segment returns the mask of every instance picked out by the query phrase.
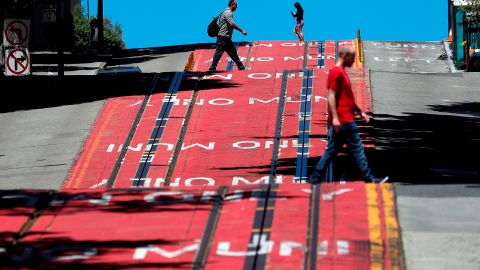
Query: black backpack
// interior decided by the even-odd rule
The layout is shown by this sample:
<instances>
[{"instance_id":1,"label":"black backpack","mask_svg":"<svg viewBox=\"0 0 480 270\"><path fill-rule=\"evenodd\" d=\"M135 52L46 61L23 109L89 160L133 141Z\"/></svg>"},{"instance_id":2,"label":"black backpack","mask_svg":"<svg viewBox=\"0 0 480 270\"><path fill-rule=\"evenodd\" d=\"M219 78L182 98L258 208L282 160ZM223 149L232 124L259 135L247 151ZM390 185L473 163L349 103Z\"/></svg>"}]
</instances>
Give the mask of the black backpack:
<instances>
[{"instance_id":1,"label":"black backpack","mask_svg":"<svg viewBox=\"0 0 480 270\"><path fill-rule=\"evenodd\" d=\"M219 16L215 17L208 26L207 31L208 35L211 37L217 37L220 30L220 26L218 24L218 20L223 13L223 11Z\"/></svg>"}]
</instances>

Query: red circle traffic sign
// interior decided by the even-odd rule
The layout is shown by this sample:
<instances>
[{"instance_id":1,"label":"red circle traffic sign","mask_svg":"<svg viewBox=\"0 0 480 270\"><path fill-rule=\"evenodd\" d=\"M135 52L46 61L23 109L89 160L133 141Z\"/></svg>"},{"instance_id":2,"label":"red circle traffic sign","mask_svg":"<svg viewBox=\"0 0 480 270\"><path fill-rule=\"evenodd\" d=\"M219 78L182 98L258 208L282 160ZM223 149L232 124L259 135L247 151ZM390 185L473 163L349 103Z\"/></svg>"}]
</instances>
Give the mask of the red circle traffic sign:
<instances>
[{"instance_id":1,"label":"red circle traffic sign","mask_svg":"<svg viewBox=\"0 0 480 270\"><path fill-rule=\"evenodd\" d=\"M14 74L19 75L26 71L28 69L29 65L29 58L27 53L23 50L19 48L18 48L9 52L9 53L6 59L6 65L8 69L8 70ZM23 55L21 56L24 56L24 61L27 61L24 65L20 58L17 58L14 54L14 53L20 51ZM12 67L10 65L10 61L12 57L16 66L20 66L20 71L18 71Z\"/></svg>"},{"instance_id":2,"label":"red circle traffic sign","mask_svg":"<svg viewBox=\"0 0 480 270\"><path fill-rule=\"evenodd\" d=\"M23 43L27 40L29 33L27 25L24 22L20 21L11 21L7 26L4 31L5 32L5 36L8 42L13 45L19 45ZM19 28L14 28L15 24L19 23L25 30L25 34L22 36L17 36L18 38L18 42L17 42L14 40L12 40L12 36L7 33L10 31L15 35L19 34L13 29L17 29Z\"/></svg>"}]
</instances>

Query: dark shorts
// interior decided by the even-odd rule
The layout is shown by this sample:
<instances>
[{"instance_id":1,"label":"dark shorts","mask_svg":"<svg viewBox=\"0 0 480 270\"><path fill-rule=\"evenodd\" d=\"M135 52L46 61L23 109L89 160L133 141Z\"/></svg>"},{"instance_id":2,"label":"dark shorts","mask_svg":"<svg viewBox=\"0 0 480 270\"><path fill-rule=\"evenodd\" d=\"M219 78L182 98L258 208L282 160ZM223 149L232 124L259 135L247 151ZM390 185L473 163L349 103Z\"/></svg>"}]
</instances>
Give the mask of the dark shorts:
<instances>
[{"instance_id":1,"label":"dark shorts","mask_svg":"<svg viewBox=\"0 0 480 270\"><path fill-rule=\"evenodd\" d=\"M304 22L302 19L301 21L297 21L297 22L296 26L299 27L303 27L304 26Z\"/></svg>"}]
</instances>

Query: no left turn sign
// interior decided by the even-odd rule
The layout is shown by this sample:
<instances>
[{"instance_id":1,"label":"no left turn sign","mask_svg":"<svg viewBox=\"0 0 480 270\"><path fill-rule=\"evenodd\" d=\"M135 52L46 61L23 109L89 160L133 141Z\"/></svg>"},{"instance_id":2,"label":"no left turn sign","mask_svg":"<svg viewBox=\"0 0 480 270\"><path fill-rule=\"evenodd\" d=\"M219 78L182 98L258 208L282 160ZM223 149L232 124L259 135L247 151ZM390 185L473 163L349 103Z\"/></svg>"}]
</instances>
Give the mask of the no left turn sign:
<instances>
[{"instance_id":1,"label":"no left turn sign","mask_svg":"<svg viewBox=\"0 0 480 270\"><path fill-rule=\"evenodd\" d=\"M13 76L30 75L30 57L28 51L28 49L24 48L14 48L16 49L6 50L6 59L5 63L6 67L5 68L7 76Z\"/></svg>"},{"instance_id":2,"label":"no left turn sign","mask_svg":"<svg viewBox=\"0 0 480 270\"><path fill-rule=\"evenodd\" d=\"M30 30L30 21L28 20L6 19L4 26L4 47L17 46L28 46Z\"/></svg>"}]
</instances>

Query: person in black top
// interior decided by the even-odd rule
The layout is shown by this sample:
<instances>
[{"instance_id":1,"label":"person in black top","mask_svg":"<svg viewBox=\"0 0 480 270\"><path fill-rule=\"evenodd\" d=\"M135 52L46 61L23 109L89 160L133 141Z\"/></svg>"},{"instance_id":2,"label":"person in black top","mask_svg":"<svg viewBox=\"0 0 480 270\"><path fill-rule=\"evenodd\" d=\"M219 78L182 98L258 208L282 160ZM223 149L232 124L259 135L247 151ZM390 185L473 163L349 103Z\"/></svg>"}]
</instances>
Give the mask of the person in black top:
<instances>
[{"instance_id":1,"label":"person in black top","mask_svg":"<svg viewBox=\"0 0 480 270\"><path fill-rule=\"evenodd\" d=\"M297 10L297 12L295 15L292 11L291 13L294 18L296 18L296 24L294 30L295 35L299 38L299 39L302 43L304 40L303 28L304 22L304 11L300 3L298 2L297 1L294 5L294 6Z\"/></svg>"}]
</instances>

